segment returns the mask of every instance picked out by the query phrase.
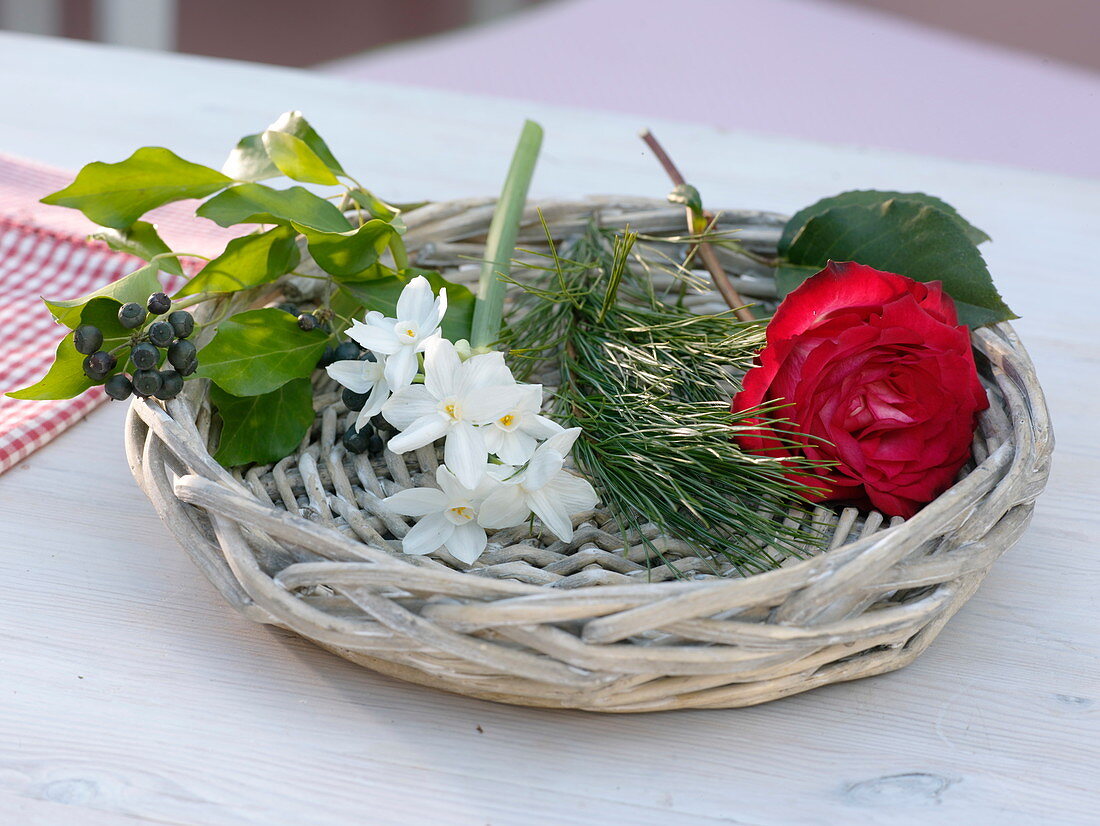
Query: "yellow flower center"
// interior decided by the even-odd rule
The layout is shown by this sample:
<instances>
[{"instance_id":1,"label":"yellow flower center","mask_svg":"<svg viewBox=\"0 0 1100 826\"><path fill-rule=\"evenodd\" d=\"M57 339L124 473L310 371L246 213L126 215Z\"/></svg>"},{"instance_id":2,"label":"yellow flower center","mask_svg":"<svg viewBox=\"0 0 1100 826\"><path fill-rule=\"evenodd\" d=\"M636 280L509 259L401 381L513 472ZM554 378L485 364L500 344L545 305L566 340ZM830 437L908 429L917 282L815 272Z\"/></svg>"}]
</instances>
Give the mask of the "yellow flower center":
<instances>
[{"instance_id":1,"label":"yellow flower center","mask_svg":"<svg viewBox=\"0 0 1100 826\"><path fill-rule=\"evenodd\" d=\"M468 521L473 519L474 515L470 507L463 506L455 507L449 509L455 518L464 521Z\"/></svg>"},{"instance_id":2,"label":"yellow flower center","mask_svg":"<svg viewBox=\"0 0 1100 826\"><path fill-rule=\"evenodd\" d=\"M453 403L444 405L444 412L453 419L455 416L455 409L456 405Z\"/></svg>"},{"instance_id":3,"label":"yellow flower center","mask_svg":"<svg viewBox=\"0 0 1100 826\"><path fill-rule=\"evenodd\" d=\"M499 419L499 423L504 427L508 427L512 425L514 421L514 416L511 414L507 414Z\"/></svg>"}]
</instances>

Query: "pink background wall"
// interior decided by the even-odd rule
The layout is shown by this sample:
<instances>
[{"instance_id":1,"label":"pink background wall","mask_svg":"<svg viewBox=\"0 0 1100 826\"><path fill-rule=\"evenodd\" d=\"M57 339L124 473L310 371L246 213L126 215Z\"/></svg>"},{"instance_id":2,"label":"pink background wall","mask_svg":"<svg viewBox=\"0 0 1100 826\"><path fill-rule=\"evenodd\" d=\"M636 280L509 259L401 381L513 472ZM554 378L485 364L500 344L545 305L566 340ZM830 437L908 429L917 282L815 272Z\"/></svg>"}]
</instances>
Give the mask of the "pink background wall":
<instances>
[{"instance_id":1,"label":"pink background wall","mask_svg":"<svg viewBox=\"0 0 1100 826\"><path fill-rule=\"evenodd\" d=\"M1100 70L1100 2L1096 0L844 0L849 3L886 11L914 20L970 36Z\"/></svg>"}]
</instances>

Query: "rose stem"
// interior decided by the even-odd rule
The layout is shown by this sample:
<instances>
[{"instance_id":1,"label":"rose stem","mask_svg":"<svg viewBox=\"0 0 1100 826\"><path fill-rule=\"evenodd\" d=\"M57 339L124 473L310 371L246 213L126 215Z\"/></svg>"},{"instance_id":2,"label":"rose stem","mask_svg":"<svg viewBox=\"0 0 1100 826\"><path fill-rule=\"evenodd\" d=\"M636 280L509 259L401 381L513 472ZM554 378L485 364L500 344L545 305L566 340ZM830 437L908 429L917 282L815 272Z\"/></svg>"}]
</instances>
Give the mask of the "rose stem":
<instances>
[{"instance_id":1,"label":"rose stem","mask_svg":"<svg viewBox=\"0 0 1100 826\"><path fill-rule=\"evenodd\" d=\"M699 254L717 289L729 307L734 310L736 317L742 321L754 321L755 317L745 305L746 303L733 286L710 244L701 241L697 246ZM639 135L655 155L675 186L687 184L683 176L649 129L644 129ZM685 208L689 231L694 231L693 213L690 206ZM704 211L703 216L709 225L715 219L712 213Z\"/></svg>"}]
</instances>

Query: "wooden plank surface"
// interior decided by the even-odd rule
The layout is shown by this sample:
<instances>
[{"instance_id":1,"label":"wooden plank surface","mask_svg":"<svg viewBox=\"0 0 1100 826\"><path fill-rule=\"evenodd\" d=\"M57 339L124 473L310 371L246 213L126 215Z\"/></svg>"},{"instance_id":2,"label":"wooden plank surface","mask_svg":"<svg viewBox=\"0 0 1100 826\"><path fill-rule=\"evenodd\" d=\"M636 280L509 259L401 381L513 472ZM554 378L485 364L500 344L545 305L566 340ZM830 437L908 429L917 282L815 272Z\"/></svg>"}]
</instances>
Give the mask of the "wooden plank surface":
<instances>
[{"instance_id":1,"label":"wooden plank surface","mask_svg":"<svg viewBox=\"0 0 1100 826\"><path fill-rule=\"evenodd\" d=\"M922 189L943 196L996 239L986 254L1048 392L1059 443L1051 482L1029 530L924 656L906 670L749 709L617 716L512 708L439 693L366 672L283 632L249 624L224 604L170 538L130 479L121 446L122 405L108 405L0 479L0 824L293 824L726 824L1093 823L1100 817L1100 598L1100 481L1096 234L1100 221L1100 183L895 154L719 132L701 126L650 123L710 204L788 210L848 187ZM290 108L302 108L355 176L390 199L444 198L496 192L522 118L535 116L548 132L533 194L567 196L599 191L663 196L668 184L634 134L641 125L623 117L373 85L356 85L293 71L0 34L0 150L71 168L91 160L118 160L141 144L166 144L192 160L219 165L229 144Z\"/></svg>"}]
</instances>

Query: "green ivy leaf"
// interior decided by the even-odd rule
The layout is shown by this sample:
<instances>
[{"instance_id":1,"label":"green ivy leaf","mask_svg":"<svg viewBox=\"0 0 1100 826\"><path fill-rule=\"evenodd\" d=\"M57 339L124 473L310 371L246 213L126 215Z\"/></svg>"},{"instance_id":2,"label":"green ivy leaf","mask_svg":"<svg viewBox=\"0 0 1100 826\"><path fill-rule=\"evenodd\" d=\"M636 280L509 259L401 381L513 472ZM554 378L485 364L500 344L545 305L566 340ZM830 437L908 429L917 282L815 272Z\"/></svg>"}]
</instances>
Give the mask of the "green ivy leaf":
<instances>
[{"instance_id":1,"label":"green ivy leaf","mask_svg":"<svg viewBox=\"0 0 1100 826\"><path fill-rule=\"evenodd\" d=\"M125 160L114 164L95 162L84 166L70 185L42 199L42 203L70 207L81 211L96 224L126 230L147 211L170 202L192 198L203 198L227 186L232 180L216 170L186 161L168 150L160 147L142 147Z\"/></svg>"},{"instance_id":2,"label":"green ivy leaf","mask_svg":"<svg viewBox=\"0 0 1100 826\"><path fill-rule=\"evenodd\" d=\"M309 377L326 346L327 335L319 329L308 332L302 331L292 315L276 308L264 308L239 313L222 322L212 340L199 353L199 368L196 375L210 379L227 392L237 396L253 396L268 393L296 378Z\"/></svg>"},{"instance_id":3,"label":"green ivy leaf","mask_svg":"<svg viewBox=\"0 0 1100 826\"><path fill-rule=\"evenodd\" d=\"M401 209L384 201L369 191L358 189L352 189L348 194L351 199L374 218L389 222L400 213Z\"/></svg>"},{"instance_id":4,"label":"green ivy leaf","mask_svg":"<svg viewBox=\"0 0 1100 826\"><path fill-rule=\"evenodd\" d=\"M361 306L364 311L378 311L389 317L395 316L397 299L405 285L414 277L421 275L427 279L436 293L441 289L446 289L448 298L448 308L441 327L443 336L453 342L470 338L476 296L467 287L446 281L436 272L424 270L408 269L397 275L383 275L373 280L349 282L344 280L338 284L338 292L344 292Z\"/></svg>"},{"instance_id":5,"label":"green ivy leaf","mask_svg":"<svg viewBox=\"0 0 1100 826\"><path fill-rule=\"evenodd\" d=\"M888 200L877 205L835 207L811 219L797 236L787 252L789 263L813 269L822 267L829 261L855 261L874 268L907 276L920 281L941 281L946 291L956 300L960 322L973 327L1017 317L1004 303L994 285L982 256L957 220L937 208L912 201Z\"/></svg>"},{"instance_id":6,"label":"green ivy leaf","mask_svg":"<svg viewBox=\"0 0 1100 826\"><path fill-rule=\"evenodd\" d=\"M343 289L337 283L337 288L332 292L329 302L329 306L336 316L334 320L334 333L338 335L342 333L349 327L352 320L356 319L363 320L366 310L360 298L352 293Z\"/></svg>"},{"instance_id":7,"label":"green ivy leaf","mask_svg":"<svg viewBox=\"0 0 1100 826\"><path fill-rule=\"evenodd\" d=\"M358 228L341 233L323 232L296 223L294 227L306 237L310 254L321 269L335 276L352 276L374 265L395 234L394 228L383 220L370 220Z\"/></svg>"},{"instance_id":8,"label":"green ivy leaf","mask_svg":"<svg viewBox=\"0 0 1100 826\"><path fill-rule=\"evenodd\" d=\"M206 201L196 211L196 215L207 218L224 227L245 223L262 223L288 225L293 222L316 230L339 233L351 229L351 225L336 206L302 187L292 187L285 190L278 190L256 183L247 183L234 186Z\"/></svg>"},{"instance_id":9,"label":"green ivy leaf","mask_svg":"<svg viewBox=\"0 0 1100 826\"><path fill-rule=\"evenodd\" d=\"M81 321L81 314L87 304L94 298L103 297L114 299L119 305L130 302L136 302L144 305L151 294L160 290L161 286L158 276L159 269L157 263L150 263L116 281L80 298L69 300L56 300L42 299L56 320L73 330L82 323L92 323Z\"/></svg>"},{"instance_id":10,"label":"green ivy leaf","mask_svg":"<svg viewBox=\"0 0 1100 826\"><path fill-rule=\"evenodd\" d=\"M201 292L230 292L254 287L273 281L296 267L300 259L297 243L297 234L293 227L280 226L266 232L244 236L229 241L224 252L209 263L176 293L176 298Z\"/></svg>"},{"instance_id":11,"label":"green ivy leaf","mask_svg":"<svg viewBox=\"0 0 1100 826\"><path fill-rule=\"evenodd\" d=\"M14 398L40 400L73 398L101 382L91 380L83 373L83 362L86 356L77 352L73 342L73 334L69 333L59 343L55 353L55 358L45 376L37 382L25 388L6 394ZM83 324L92 324L98 327L104 335L104 342L101 349L110 350L129 339L131 331L122 327L118 320L118 311L121 305L117 300L105 297L97 297L90 300L80 309L74 327ZM120 354L119 363L110 375L123 370L125 360Z\"/></svg>"},{"instance_id":12,"label":"green ivy leaf","mask_svg":"<svg viewBox=\"0 0 1100 826\"><path fill-rule=\"evenodd\" d=\"M96 384L84 374L82 365L86 356L77 352L73 343L73 333L63 337L55 352L55 359L45 376L37 382L27 387L5 394L16 399L33 400L66 399L76 397Z\"/></svg>"},{"instance_id":13,"label":"green ivy leaf","mask_svg":"<svg viewBox=\"0 0 1100 826\"><path fill-rule=\"evenodd\" d=\"M222 419L223 424L219 445L214 457L221 465L229 467L252 463L273 463L290 454L300 443L314 420L311 383L308 378L295 378L269 393L242 397L229 394L215 385L210 387L210 398Z\"/></svg>"},{"instance_id":14,"label":"green ivy leaf","mask_svg":"<svg viewBox=\"0 0 1100 826\"><path fill-rule=\"evenodd\" d=\"M256 181L277 177L282 174L269 155L261 134L253 134L241 139L223 166L223 173L240 181ZM265 131L286 133L303 141L330 171L338 175L346 174L326 144L298 111L292 111L284 114Z\"/></svg>"},{"instance_id":15,"label":"green ivy leaf","mask_svg":"<svg viewBox=\"0 0 1100 826\"><path fill-rule=\"evenodd\" d=\"M222 172L236 181L253 182L277 177L281 174L268 155L262 139L262 134L258 133L241 138L223 165Z\"/></svg>"},{"instance_id":16,"label":"green ivy leaf","mask_svg":"<svg viewBox=\"0 0 1100 826\"><path fill-rule=\"evenodd\" d=\"M785 255L798 234L810 220L825 213L834 208L848 206L876 206L891 200L911 201L940 210L955 220L964 231L969 239L976 245L990 240L988 235L968 222L950 205L938 198L922 193L906 193L891 191L865 190L855 190L825 198L797 212L786 224L778 245L778 251L781 257Z\"/></svg>"},{"instance_id":17,"label":"green ivy leaf","mask_svg":"<svg viewBox=\"0 0 1100 826\"><path fill-rule=\"evenodd\" d=\"M339 185L339 181L318 155L301 139L284 132L270 130L263 133L262 140L268 155L278 170L288 177L302 182L333 186Z\"/></svg>"},{"instance_id":18,"label":"green ivy leaf","mask_svg":"<svg viewBox=\"0 0 1100 826\"><path fill-rule=\"evenodd\" d=\"M136 221L131 227L122 230L110 228L88 235L89 240L98 240L106 242L111 249L133 255L148 261L155 256L173 252L160 237L155 225L142 221ZM178 276L185 275L177 257L165 257L158 259L158 265L162 270Z\"/></svg>"}]
</instances>

